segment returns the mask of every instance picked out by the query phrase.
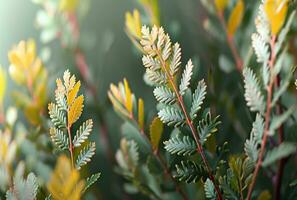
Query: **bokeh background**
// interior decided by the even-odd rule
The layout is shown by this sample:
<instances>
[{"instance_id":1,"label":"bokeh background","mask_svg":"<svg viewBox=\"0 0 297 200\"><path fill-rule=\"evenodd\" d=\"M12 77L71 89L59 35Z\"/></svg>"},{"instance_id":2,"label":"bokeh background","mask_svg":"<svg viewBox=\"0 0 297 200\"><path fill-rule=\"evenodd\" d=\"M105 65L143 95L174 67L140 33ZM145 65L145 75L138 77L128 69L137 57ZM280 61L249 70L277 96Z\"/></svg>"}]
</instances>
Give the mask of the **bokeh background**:
<instances>
[{"instance_id":1,"label":"bokeh background","mask_svg":"<svg viewBox=\"0 0 297 200\"><path fill-rule=\"evenodd\" d=\"M125 32L125 13L136 8L142 11L143 9L137 0L81 0L84 4L86 11L83 18L79 21L81 33L80 43L86 57L86 61L90 68L90 80L96 87L98 99L92 98L90 93L85 90L86 100L86 108L84 112L84 118L92 117L95 122L95 128L91 138L97 142L97 155L91 165L91 171L102 171L102 177L95 187L101 199L121 199L123 179L114 172L114 154L119 145L121 130L121 119L115 114L107 97L107 93L110 83L116 83L124 78L127 78L135 94L144 99L147 113L152 116L156 113L155 106L156 102L153 96L151 87L147 86L143 80L144 69L141 60L141 54L131 42ZM252 119L246 106L240 106L244 104L241 76L235 69L230 50L226 45L225 41L217 39L204 30L207 17L207 12L199 0L160 0L159 3L161 24L170 35L173 41L178 41L181 45L184 63L191 57L197 65L196 79L205 78L209 88L207 105L217 114L221 116L222 124L218 134L218 142L229 140L231 151L235 152L243 148L243 142L249 132ZM49 76L48 85L49 89L48 93L49 99L53 99L55 83L56 78L60 77L67 68L80 79L82 78L75 65L75 59L70 49L62 48L59 40L45 44L40 41L40 32L36 20L36 16L41 7L29 0L0 0L0 64L7 69L9 65L7 54L10 49L21 40L32 38L37 42L37 51L43 60ZM253 26L255 13L253 1L246 4L245 13L239 32L235 39L239 46L243 46L246 48L239 48L241 55L247 55L251 48L245 44L251 41L244 38L254 30ZM99 126L102 112L108 133L108 142ZM219 60L221 54L228 58L229 66ZM5 100L5 105L11 104L11 97L7 96ZM8 91L14 87L13 81L9 80ZM221 36L222 30L217 28L216 33ZM237 1L231 1L231 6ZM216 105L215 109L212 105Z\"/></svg>"}]
</instances>

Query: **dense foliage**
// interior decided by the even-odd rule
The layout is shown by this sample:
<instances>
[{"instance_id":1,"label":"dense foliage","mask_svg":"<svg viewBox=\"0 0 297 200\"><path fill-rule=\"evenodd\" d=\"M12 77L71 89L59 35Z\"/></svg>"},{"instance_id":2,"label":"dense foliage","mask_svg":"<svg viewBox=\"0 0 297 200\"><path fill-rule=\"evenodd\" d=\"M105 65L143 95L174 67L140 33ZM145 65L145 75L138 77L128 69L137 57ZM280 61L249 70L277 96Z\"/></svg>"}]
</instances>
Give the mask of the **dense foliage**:
<instances>
[{"instance_id":1,"label":"dense foliage","mask_svg":"<svg viewBox=\"0 0 297 200\"><path fill-rule=\"evenodd\" d=\"M177 25L167 25L164 7L170 3L160 0L137 0L139 8L125 14L124 29L132 45L131 49L140 66L134 69L143 72L143 81L146 85L143 99L132 91L139 91L138 84L125 78L117 84L110 84L105 101L95 79L105 76L92 69L84 44L87 37L81 27L92 2L79 0L32 0L40 9L36 15L36 22L40 35L41 46L48 50L40 54L34 38L19 42L8 51L9 67L0 67L0 198L28 200L39 199L75 200L80 199L184 199L205 199L218 200L229 199L248 200L285 199L292 200L297 198L297 168L296 97L297 81L295 75L297 34L296 11L297 3L293 0L266 0L254 2L241 0L201 0L199 9L203 14L202 24L204 35L208 40L200 43L203 53L188 54L188 45L183 45L183 30ZM48 51L60 47L66 50L75 68L59 70L57 78L48 65L53 65ZM77 77L69 72L77 72ZM112 55L115 59L121 55Z\"/></svg>"}]
</instances>

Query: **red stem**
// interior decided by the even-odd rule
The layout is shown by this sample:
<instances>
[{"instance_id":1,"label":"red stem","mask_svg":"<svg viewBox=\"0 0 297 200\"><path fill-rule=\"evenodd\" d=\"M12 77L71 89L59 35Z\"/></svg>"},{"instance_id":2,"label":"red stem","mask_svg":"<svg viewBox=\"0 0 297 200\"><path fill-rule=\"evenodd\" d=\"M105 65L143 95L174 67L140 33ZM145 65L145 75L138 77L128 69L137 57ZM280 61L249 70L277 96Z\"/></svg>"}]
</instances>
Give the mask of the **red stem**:
<instances>
[{"instance_id":1,"label":"red stem","mask_svg":"<svg viewBox=\"0 0 297 200\"><path fill-rule=\"evenodd\" d=\"M262 164L264 152L265 152L265 148L267 141L269 129L270 120L271 110L272 109L271 104L272 99L273 87L275 79L271 76L270 82L267 88L267 98L266 107L265 120L265 124L263 136L261 146L257 163L253 174L252 181L249 187L247 198L247 200L250 200L251 198L252 192L255 185L256 181L260 168ZM274 67L275 58L276 54L275 56L274 48L275 44L276 36L272 36L270 44L271 48L271 57L269 63L270 70L272 71L273 65Z\"/></svg>"},{"instance_id":2,"label":"red stem","mask_svg":"<svg viewBox=\"0 0 297 200\"><path fill-rule=\"evenodd\" d=\"M216 184L214 176L212 174L211 169L206 158L203 148L199 141L199 136L196 130L193 125L192 121L191 121L185 108L184 102L181 95L179 93L177 89L173 78L170 74L166 66L166 64L162 57L160 52L158 50L157 54L159 58L161 61L162 67L167 76L170 83L178 100L180 106L183 112L186 119L186 122L191 130L192 135L194 138L197 145L197 152L200 154L207 171L209 177L213 183L215 187L216 192L218 195L218 199L220 200L224 199L222 197L222 195L217 184Z\"/></svg>"},{"instance_id":3,"label":"red stem","mask_svg":"<svg viewBox=\"0 0 297 200\"><path fill-rule=\"evenodd\" d=\"M239 54L235 44L233 35L228 34L226 22L224 18L223 12L218 12L218 17L222 25L225 32L227 38L227 42L232 54L235 61L237 70L241 73L243 68L243 62Z\"/></svg>"}]
</instances>

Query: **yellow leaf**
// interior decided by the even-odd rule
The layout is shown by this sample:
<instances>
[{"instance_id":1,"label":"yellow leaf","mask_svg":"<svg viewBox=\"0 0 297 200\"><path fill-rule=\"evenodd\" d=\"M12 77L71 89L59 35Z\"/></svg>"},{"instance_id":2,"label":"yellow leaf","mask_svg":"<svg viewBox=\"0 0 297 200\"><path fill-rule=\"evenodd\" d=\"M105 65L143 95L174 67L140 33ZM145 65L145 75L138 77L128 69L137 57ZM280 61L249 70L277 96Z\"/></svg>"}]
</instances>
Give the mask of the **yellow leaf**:
<instances>
[{"instance_id":1,"label":"yellow leaf","mask_svg":"<svg viewBox=\"0 0 297 200\"><path fill-rule=\"evenodd\" d=\"M215 0L215 6L217 10L217 11L222 12L223 12L226 7L228 6L229 0Z\"/></svg>"},{"instance_id":2,"label":"yellow leaf","mask_svg":"<svg viewBox=\"0 0 297 200\"><path fill-rule=\"evenodd\" d=\"M133 104L132 99L132 95L131 90L129 86L128 82L125 78L124 80L125 94L126 99L125 97L125 106L128 111L130 114L131 116L132 114Z\"/></svg>"},{"instance_id":3,"label":"yellow leaf","mask_svg":"<svg viewBox=\"0 0 297 200\"><path fill-rule=\"evenodd\" d=\"M74 11L77 7L79 2L79 0L60 0L60 2L59 7L61 11L66 12L70 12Z\"/></svg>"},{"instance_id":4,"label":"yellow leaf","mask_svg":"<svg viewBox=\"0 0 297 200\"><path fill-rule=\"evenodd\" d=\"M6 75L3 68L0 66L0 110L1 108L2 103L3 105L3 101L6 89Z\"/></svg>"},{"instance_id":5,"label":"yellow leaf","mask_svg":"<svg viewBox=\"0 0 297 200\"><path fill-rule=\"evenodd\" d=\"M50 180L47 185L47 187L52 196L53 200L78 200L81 198L83 189L84 189L84 181L80 180L80 175L78 171L74 169L72 169L70 161L65 155L61 155L58 159L55 169L51 176Z\"/></svg>"},{"instance_id":6,"label":"yellow leaf","mask_svg":"<svg viewBox=\"0 0 297 200\"><path fill-rule=\"evenodd\" d=\"M81 95L75 99L73 103L70 107L68 113L68 126L71 127L73 123L77 121L81 115L82 114L83 106L84 97Z\"/></svg>"},{"instance_id":7,"label":"yellow leaf","mask_svg":"<svg viewBox=\"0 0 297 200\"><path fill-rule=\"evenodd\" d=\"M144 103L142 99L140 98L139 97L138 104L138 120L139 126L142 130L144 127Z\"/></svg>"},{"instance_id":8,"label":"yellow leaf","mask_svg":"<svg viewBox=\"0 0 297 200\"><path fill-rule=\"evenodd\" d=\"M257 198L257 200L270 200L271 199L271 195L269 191L268 190L264 190L264 192L263 190Z\"/></svg>"},{"instance_id":9,"label":"yellow leaf","mask_svg":"<svg viewBox=\"0 0 297 200\"><path fill-rule=\"evenodd\" d=\"M139 38L137 39L141 39L141 26L142 28L141 18L138 10L136 8L133 12L133 16L131 12L126 12L125 17L125 22L127 31L129 31L133 36Z\"/></svg>"},{"instance_id":10,"label":"yellow leaf","mask_svg":"<svg viewBox=\"0 0 297 200\"><path fill-rule=\"evenodd\" d=\"M159 145L160 140L163 132L163 124L159 118L157 117L155 117L152 122L150 126L150 137L152 146L154 150L157 150Z\"/></svg>"},{"instance_id":11,"label":"yellow leaf","mask_svg":"<svg viewBox=\"0 0 297 200\"><path fill-rule=\"evenodd\" d=\"M227 28L228 35L229 35L233 36L240 24L242 20L244 12L244 2L242 0L238 0L236 5L233 9L229 18Z\"/></svg>"},{"instance_id":12,"label":"yellow leaf","mask_svg":"<svg viewBox=\"0 0 297 200\"><path fill-rule=\"evenodd\" d=\"M277 35L279 32L285 21L288 8L288 0L266 0L264 4L264 9L270 23L272 36L273 35Z\"/></svg>"},{"instance_id":13,"label":"yellow leaf","mask_svg":"<svg viewBox=\"0 0 297 200\"><path fill-rule=\"evenodd\" d=\"M76 97L81 85L80 81L78 81L73 88L74 89L71 89L68 93L67 98L67 102L68 106L72 106L71 105Z\"/></svg>"},{"instance_id":14,"label":"yellow leaf","mask_svg":"<svg viewBox=\"0 0 297 200\"><path fill-rule=\"evenodd\" d=\"M143 6L145 8L144 10L146 11L149 16L150 20L150 24L153 26L155 25L159 27L160 25L160 20L159 7L158 0L140 0L140 2Z\"/></svg>"}]
</instances>

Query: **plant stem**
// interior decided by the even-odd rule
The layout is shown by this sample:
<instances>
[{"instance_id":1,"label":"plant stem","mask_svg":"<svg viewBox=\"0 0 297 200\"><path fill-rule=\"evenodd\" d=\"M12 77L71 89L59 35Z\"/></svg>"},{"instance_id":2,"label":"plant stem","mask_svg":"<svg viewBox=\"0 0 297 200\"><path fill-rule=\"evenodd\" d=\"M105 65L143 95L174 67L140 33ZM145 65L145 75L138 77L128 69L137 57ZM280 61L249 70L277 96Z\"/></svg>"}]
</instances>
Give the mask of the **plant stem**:
<instances>
[{"instance_id":1,"label":"plant stem","mask_svg":"<svg viewBox=\"0 0 297 200\"><path fill-rule=\"evenodd\" d=\"M70 127L68 124L67 128L69 140L69 149L71 160L73 170L74 168L74 159L73 152L74 148L73 147L71 133Z\"/></svg>"},{"instance_id":2,"label":"plant stem","mask_svg":"<svg viewBox=\"0 0 297 200\"><path fill-rule=\"evenodd\" d=\"M177 98L179 104L186 119L186 122L191 130L192 135L194 138L197 145L197 152L200 154L207 171L209 177L213 183L215 187L216 192L219 200L223 200L222 195L217 184L216 184L214 176L212 174L211 169L206 158L203 148L199 141L199 136L196 130L193 125L192 121L188 115L188 114L185 108L184 102L181 95L180 95L176 86L173 78L170 74L166 66L166 62L163 59L160 52L158 51L156 52L161 62L161 66L162 66L164 72L165 72Z\"/></svg>"},{"instance_id":3,"label":"plant stem","mask_svg":"<svg viewBox=\"0 0 297 200\"><path fill-rule=\"evenodd\" d=\"M267 88L267 94L266 107L265 120L265 124L263 136L260 150L258 158L255 169L253 174L252 181L249 187L247 198L247 200L250 200L251 198L252 193L260 168L262 164L264 152L265 152L265 148L268 136L270 120L271 110L272 109L271 104L272 99L273 87L275 79L274 79L271 74L270 81L270 82ZM271 57L269 61L270 72L271 71L272 71L274 65L275 59L276 54L275 56L274 48L275 44L276 36L272 36L270 44L271 50Z\"/></svg>"},{"instance_id":4,"label":"plant stem","mask_svg":"<svg viewBox=\"0 0 297 200\"><path fill-rule=\"evenodd\" d=\"M243 62L239 54L235 44L233 35L228 34L226 22L224 18L223 12L218 12L217 14L220 21L222 25L226 35L227 42L232 54L235 61L237 70L241 73L243 68Z\"/></svg>"},{"instance_id":5,"label":"plant stem","mask_svg":"<svg viewBox=\"0 0 297 200\"><path fill-rule=\"evenodd\" d=\"M282 178L287 158L283 158L279 161L278 166L278 168L276 176L276 179L274 187L274 198L275 200L279 200L281 197L281 192ZM278 129L279 141L278 143L280 144L283 142L284 138L284 128L283 123ZM281 115L283 112L283 110L281 106L281 102L279 101L276 106L276 109L277 115ZM280 83L280 77L279 74L276 78L275 86L276 88L279 87Z\"/></svg>"},{"instance_id":6,"label":"plant stem","mask_svg":"<svg viewBox=\"0 0 297 200\"><path fill-rule=\"evenodd\" d=\"M158 151L154 151L153 154L158 161L159 161L162 166L167 177L169 177L173 182L175 186L176 192L180 194L181 195L183 200L188 200L188 198L186 194L180 187L177 183L176 181L170 172L170 171L165 162L162 158ZM144 139L149 143L150 143L150 141L147 135L142 128L139 127L138 124L137 120L133 117L131 117L131 119L136 125L137 123L137 128L140 132Z\"/></svg>"}]
</instances>

